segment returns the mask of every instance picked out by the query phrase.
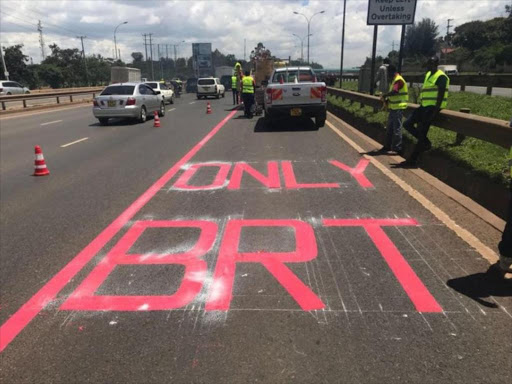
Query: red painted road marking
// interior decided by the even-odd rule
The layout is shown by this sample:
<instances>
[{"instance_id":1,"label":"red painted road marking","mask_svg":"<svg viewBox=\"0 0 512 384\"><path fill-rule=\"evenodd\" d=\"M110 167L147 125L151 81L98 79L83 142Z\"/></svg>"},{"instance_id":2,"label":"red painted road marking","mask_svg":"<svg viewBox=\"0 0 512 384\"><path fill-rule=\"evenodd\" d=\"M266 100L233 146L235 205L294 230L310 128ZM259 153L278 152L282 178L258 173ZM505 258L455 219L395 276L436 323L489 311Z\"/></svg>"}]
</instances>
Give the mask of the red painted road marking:
<instances>
[{"instance_id":1,"label":"red painted road marking","mask_svg":"<svg viewBox=\"0 0 512 384\"><path fill-rule=\"evenodd\" d=\"M230 113L182 158L146 191L138 198L91 242L47 283L0 327L0 351L4 350L9 344L30 322L48 303L55 299L57 295L68 283L112 238L183 166L235 115L237 111L235 110Z\"/></svg>"},{"instance_id":2,"label":"red painted road marking","mask_svg":"<svg viewBox=\"0 0 512 384\"><path fill-rule=\"evenodd\" d=\"M366 168L370 162L368 159L361 159L358 163L355 168L348 167L348 166L338 161L334 160L328 161L333 165L347 172L356 179L357 182L364 188L370 188L374 186L367 178L364 174Z\"/></svg>"},{"instance_id":3,"label":"red painted road marking","mask_svg":"<svg viewBox=\"0 0 512 384\"><path fill-rule=\"evenodd\" d=\"M208 221L199 220L197 221L138 221L132 226L107 255L92 271L62 305L59 309L66 310L76 310L105 311L169 310L182 307L192 302L202 289L204 278L207 272L207 262L199 259L211 250L216 239L218 227L216 223ZM154 295L141 296L101 295L94 295L97 290L117 265L142 265L144 264L179 264L185 266L185 271L179 289L172 296ZM190 251L174 254L152 254L148 255L128 254L129 250L147 228L201 228L201 233L194 247Z\"/></svg>"},{"instance_id":4,"label":"red painted road marking","mask_svg":"<svg viewBox=\"0 0 512 384\"><path fill-rule=\"evenodd\" d=\"M413 219L323 219L324 226L362 226L365 230L385 260L399 282L419 312L429 312L438 313L443 311L441 307L421 281L390 239L383 230L381 226L415 226L419 224Z\"/></svg>"},{"instance_id":5,"label":"red painted road marking","mask_svg":"<svg viewBox=\"0 0 512 384\"><path fill-rule=\"evenodd\" d=\"M172 187L177 189L190 190L208 190L221 188L225 185L227 177L231 167L231 163L197 163L199 164L194 164L182 174ZM217 167L218 169L216 176L214 180L211 184L198 186L188 184L190 180L196 173L201 167Z\"/></svg>"},{"instance_id":6,"label":"red painted road marking","mask_svg":"<svg viewBox=\"0 0 512 384\"><path fill-rule=\"evenodd\" d=\"M339 188L339 184L335 183L297 183L292 164L290 161L282 161L281 164L285 182L286 188L292 189L311 188Z\"/></svg>"},{"instance_id":7,"label":"red painted road marking","mask_svg":"<svg viewBox=\"0 0 512 384\"><path fill-rule=\"evenodd\" d=\"M265 176L251 166L244 162L236 163L227 189L240 189L243 172L246 172L265 186L270 189L276 188L280 188L281 184L279 176L278 163L275 161L270 161L267 163L268 175L269 176Z\"/></svg>"},{"instance_id":8,"label":"red painted road marking","mask_svg":"<svg viewBox=\"0 0 512 384\"><path fill-rule=\"evenodd\" d=\"M290 219L286 220L232 220L227 223L225 233L222 241L211 287L205 309L209 311L217 310L228 311L230 306L237 262L261 263L291 295L303 310L307 311L325 308L324 304L313 291L298 278L284 263L291 263L311 261L317 257L317 244L313 229L310 224L297 220ZM242 227L291 227L295 229L296 250L292 252L246 252L242 253L238 251Z\"/></svg>"}]
</instances>

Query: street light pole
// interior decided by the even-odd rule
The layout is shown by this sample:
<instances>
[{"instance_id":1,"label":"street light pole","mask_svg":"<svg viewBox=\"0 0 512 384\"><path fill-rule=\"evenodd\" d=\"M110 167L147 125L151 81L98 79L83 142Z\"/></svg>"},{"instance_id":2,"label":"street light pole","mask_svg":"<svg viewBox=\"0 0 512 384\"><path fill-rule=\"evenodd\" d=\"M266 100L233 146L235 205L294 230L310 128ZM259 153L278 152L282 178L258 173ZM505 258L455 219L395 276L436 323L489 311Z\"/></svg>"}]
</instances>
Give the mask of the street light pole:
<instances>
[{"instance_id":1,"label":"street light pole","mask_svg":"<svg viewBox=\"0 0 512 384\"><path fill-rule=\"evenodd\" d=\"M116 26L116 28L114 30L114 36L115 52L115 58L118 59L117 40L116 42L116 32L119 26L120 26L129 22L125 21Z\"/></svg>"},{"instance_id":2,"label":"street light pole","mask_svg":"<svg viewBox=\"0 0 512 384\"><path fill-rule=\"evenodd\" d=\"M309 18L305 15L301 13L294 11L293 13L298 15L302 15L306 20L308 24L308 31L307 38L308 36L307 49L307 62L309 65L310 61L310 39L309 37L311 36L310 31L310 23L314 16L325 13L325 11L321 11L314 14Z\"/></svg>"},{"instance_id":3,"label":"street light pole","mask_svg":"<svg viewBox=\"0 0 512 384\"><path fill-rule=\"evenodd\" d=\"M303 45L304 39L307 37L309 37L309 34L308 36L300 37L299 35L295 34L292 35L296 37L301 41L301 62L304 62Z\"/></svg>"},{"instance_id":4,"label":"street light pole","mask_svg":"<svg viewBox=\"0 0 512 384\"><path fill-rule=\"evenodd\" d=\"M346 5L346 0L344 0L343 12L342 31L341 51L340 66L340 83L339 87L341 88L343 72L344 50L345 30L345 25Z\"/></svg>"}]
</instances>

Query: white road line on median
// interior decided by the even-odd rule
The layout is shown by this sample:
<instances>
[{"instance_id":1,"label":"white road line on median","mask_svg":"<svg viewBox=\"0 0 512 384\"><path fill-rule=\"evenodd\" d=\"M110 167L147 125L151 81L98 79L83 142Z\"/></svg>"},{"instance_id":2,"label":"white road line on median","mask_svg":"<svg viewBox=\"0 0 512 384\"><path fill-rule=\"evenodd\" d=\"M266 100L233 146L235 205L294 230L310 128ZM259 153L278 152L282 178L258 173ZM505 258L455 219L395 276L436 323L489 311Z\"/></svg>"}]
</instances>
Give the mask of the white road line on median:
<instances>
[{"instance_id":1,"label":"white road line on median","mask_svg":"<svg viewBox=\"0 0 512 384\"><path fill-rule=\"evenodd\" d=\"M197 102L193 101L188 104L195 104Z\"/></svg>"},{"instance_id":2,"label":"white road line on median","mask_svg":"<svg viewBox=\"0 0 512 384\"><path fill-rule=\"evenodd\" d=\"M87 137L80 139L63 145L61 145L61 148L64 148L77 143L84 141L88 139L88 137Z\"/></svg>"},{"instance_id":3,"label":"white road line on median","mask_svg":"<svg viewBox=\"0 0 512 384\"><path fill-rule=\"evenodd\" d=\"M168 112L172 112L172 111L176 110L176 108L172 108L168 110Z\"/></svg>"},{"instance_id":4,"label":"white road line on median","mask_svg":"<svg viewBox=\"0 0 512 384\"><path fill-rule=\"evenodd\" d=\"M42 126L43 126L56 123L62 122L64 120L55 120L57 121L53 121L40 124Z\"/></svg>"},{"instance_id":5,"label":"white road line on median","mask_svg":"<svg viewBox=\"0 0 512 384\"><path fill-rule=\"evenodd\" d=\"M367 159L376 167L430 212L447 227L453 231L461 238L472 247L484 258L492 264L498 261L498 257L495 252L484 244L470 232L460 226L454 221L442 210L404 181L385 166L374 157L366 155L362 155ZM343 133L330 122L326 120L326 124L340 137L357 151L361 153L366 152L365 150Z\"/></svg>"}]
</instances>

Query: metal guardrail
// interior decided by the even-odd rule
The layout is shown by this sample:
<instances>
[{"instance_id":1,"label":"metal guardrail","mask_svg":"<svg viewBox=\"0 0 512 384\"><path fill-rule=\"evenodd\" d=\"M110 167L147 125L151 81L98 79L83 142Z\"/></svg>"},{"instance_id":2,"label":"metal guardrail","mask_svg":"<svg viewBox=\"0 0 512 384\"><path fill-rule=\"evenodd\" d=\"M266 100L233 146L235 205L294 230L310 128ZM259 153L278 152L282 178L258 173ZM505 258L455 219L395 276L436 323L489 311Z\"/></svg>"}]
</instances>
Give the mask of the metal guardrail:
<instances>
[{"instance_id":1,"label":"metal guardrail","mask_svg":"<svg viewBox=\"0 0 512 384\"><path fill-rule=\"evenodd\" d=\"M492 95L492 87L508 88L512 88L512 74L488 74L486 75L450 75L450 85L460 85L461 91L465 91L465 86L471 86L486 87L486 95ZM411 84L416 83L422 84L424 80L424 75L411 75L403 74L404 78Z\"/></svg>"},{"instance_id":2,"label":"metal guardrail","mask_svg":"<svg viewBox=\"0 0 512 384\"><path fill-rule=\"evenodd\" d=\"M6 103L11 102L16 102L23 101L23 108L27 108L27 100L42 99L55 98L57 104L60 104L60 99L62 98L69 97L70 102L73 102L73 96L78 95L88 94L92 94L94 99L96 93L101 92L105 87L99 87L97 88L89 88L81 90L61 92L49 92L41 93L25 94L4 96L0 96L0 102L2 106L2 110L6 111Z\"/></svg>"},{"instance_id":3,"label":"metal guardrail","mask_svg":"<svg viewBox=\"0 0 512 384\"><path fill-rule=\"evenodd\" d=\"M434 121L434 125L457 133L466 136L480 139L487 142L495 144L508 149L512 146L512 129L507 121L459 112L448 110L442 110L438 118ZM368 106L372 107L376 110L382 108L382 103L378 97L351 91L328 87L328 94L355 102L359 103L363 106ZM409 104L406 113L410 113L420 106L416 104Z\"/></svg>"}]
</instances>

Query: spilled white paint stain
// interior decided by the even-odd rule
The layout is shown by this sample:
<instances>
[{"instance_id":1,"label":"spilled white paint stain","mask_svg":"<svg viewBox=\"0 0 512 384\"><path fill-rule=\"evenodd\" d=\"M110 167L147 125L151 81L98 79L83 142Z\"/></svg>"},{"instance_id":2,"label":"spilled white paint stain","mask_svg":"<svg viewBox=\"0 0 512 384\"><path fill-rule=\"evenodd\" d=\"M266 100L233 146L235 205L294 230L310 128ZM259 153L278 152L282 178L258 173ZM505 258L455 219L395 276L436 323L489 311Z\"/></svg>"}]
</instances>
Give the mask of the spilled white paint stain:
<instances>
[{"instance_id":1,"label":"spilled white paint stain","mask_svg":"<svg viewBox=\"0 0 512 384\"><path fill-rule=\"evenodd\" d=\"M109 325L115 325L119 322L115 321L111 321L110 320Z\"/></svg>"},{"instance_id":2,"label":"spilled white paint stain","mask_svg":"<svg viewBox=\"0 0 512 384\"><path fill-rule=\"evenodd\" d=\"M240 276L244 277L247 277L249 275L246 273Z\"/></svg>"},{"instance_id":3,"label":"spilled white paint stain","mask_svg":"<svg viewBox=\"0 0 512 384\"><path fill-rule=\"evenodd\" d=\"M149 305L148 304L144 304L142 305L138 308L136 309L139 311L145 311L149 309Z\"/></svg>"}]
</instances>

